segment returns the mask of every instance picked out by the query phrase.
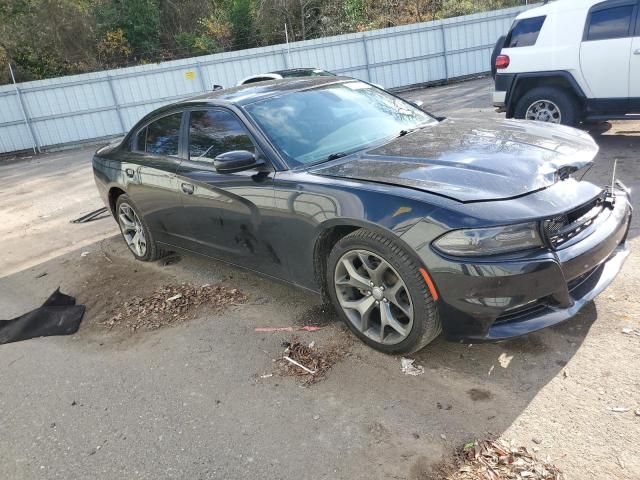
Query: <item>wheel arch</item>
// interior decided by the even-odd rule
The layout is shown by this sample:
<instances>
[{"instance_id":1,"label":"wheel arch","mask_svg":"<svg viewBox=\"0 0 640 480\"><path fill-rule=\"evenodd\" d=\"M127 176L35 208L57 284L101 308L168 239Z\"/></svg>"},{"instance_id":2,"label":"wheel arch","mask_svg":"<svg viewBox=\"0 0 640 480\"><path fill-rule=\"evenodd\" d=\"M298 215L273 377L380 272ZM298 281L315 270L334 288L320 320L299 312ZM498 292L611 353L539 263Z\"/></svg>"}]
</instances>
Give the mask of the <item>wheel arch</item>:
<instances>
[{"instance_id":1,"label":"wheel arch","mask_svg":"<svg viewBox=\"0 0 640 480\"><path fill-rule=\"evenodd\" d=\"M116 217L116 205L118 198L122 195L127 193L119 186L112 186L108 192L108 197L109 207L114 218Z\"/></svg>"},{"instance_id":2,"label":"wheel arch","mask_svg":"<svg viewBox=\"0 0 640 480\"><path fill-rule=\"evenodd\" d=\"M326 276L327 270L327 259L333 247L339 240L353 232L360 229L366 229L390 238L396 242L412 256L420 268L424 267L423 263L413 249L402 239L400 234L393 230L365 220L341 218L329 220L319 225L313 250L313 264L315 279L324 300L330 299L327 292Z\"/></svg>"},{"instance_id":3,"label":"wheel arch","mask_svg":"<svg viewBox=\"0 0 640 480\"><path fill-rule=\"evenodd\" d=\"M544 86L556 87L561 88L572 94L578 101L582 109L585 107L587 98L583 90L572 75L566 71L554 71L550 72L538 72L524 73L516 75L512 86L506 99L507 111L507 117L510 118L514 116L517 104L523 95L532 89Z\"/></svg>"}]
</instances>

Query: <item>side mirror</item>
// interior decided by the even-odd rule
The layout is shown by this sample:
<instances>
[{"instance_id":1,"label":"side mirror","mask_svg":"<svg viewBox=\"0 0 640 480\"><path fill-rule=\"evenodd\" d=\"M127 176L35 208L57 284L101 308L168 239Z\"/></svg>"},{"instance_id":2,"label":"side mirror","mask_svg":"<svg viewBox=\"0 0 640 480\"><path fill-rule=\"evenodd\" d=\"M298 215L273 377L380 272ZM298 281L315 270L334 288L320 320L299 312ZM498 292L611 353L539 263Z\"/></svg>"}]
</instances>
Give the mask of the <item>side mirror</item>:
<instances>
[{"instance_id":1,"label":"side mirror","mask_svg":"<svg viewBox=\"0 0 640 480\"><path fill-rule=\"evenodd\" d=\"M264 164L264 162L257 159L254 153L244 150L237 150L223 153L214 158L214 166L219 173L233 173L251 169Z\"/></svg>"},{"instance_id":2,"label":"side mirror","mask_svg":"<svg viewBox=\"0 0 640 480\"><path fill-rule=\"evenodd\" d=\"M418 108L422 109L424 102L420 100L416 100L416 101L409 102L411 103Z\"/></svg>"},{"instance_id":3,"label":"side mirror","mask_svg":"<svg viewBox=\"0 0 640 480\"><path fill-rule=\"evenodd\" d=\"M215 91L221 90L224 88L220 85L216 84L214 84L212 90Z\"/></svg>"}]
</instances>

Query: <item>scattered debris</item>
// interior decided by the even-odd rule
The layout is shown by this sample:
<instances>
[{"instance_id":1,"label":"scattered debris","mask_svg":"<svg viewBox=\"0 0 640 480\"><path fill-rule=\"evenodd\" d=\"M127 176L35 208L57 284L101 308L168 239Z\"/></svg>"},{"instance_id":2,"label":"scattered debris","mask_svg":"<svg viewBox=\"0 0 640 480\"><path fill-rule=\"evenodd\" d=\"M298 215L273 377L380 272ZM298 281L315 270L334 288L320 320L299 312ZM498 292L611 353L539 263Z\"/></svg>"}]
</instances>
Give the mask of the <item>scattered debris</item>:
<instances>
[{"instance_id":1,"label":"scattered debris","mask_svg":"<svg viewBox=\"0 0 640 480\"><path fill-rule=\"evenodd\" d=\"M264 379L272 377L274 375L271 373L267 374L264 374L259 377L263 379Z\"/></svg>"},{"instance_id":2,"label":"scattered debris","mask_svg":"<svg viewBox=\"0 0 640 480\"><path fill-rule=\"evenodd\" d=\"M296 361L285 355L283 358L294 365L301 368L312 375L315 375L316 371L308 368Z\"/></svg>"},{"instance_id":3,"label":"scattered debris","mask_svg":"<svg viewBox=\"0 0 640 480\"><path fill-rule=\"evenodd\" d=\"M331 346L321 349L314 344L312 347L305 345L294 338L291 342L286 342L283 344L286 348L281 359L276 361L276 365L278 369L278 373L283 376L296 376L305 377L304 385L310 385L316 383L324 378L329 370L348 353L349 343Z\"/></svg>"},{"instance_id":4,"label":"scattered debris","mask_svg":"<svg viewBox=\"0 0 640 480\"><path fill-rule=\"evenodd\" d=\"M409 375L416 376L424 374L424 367L419 365L415 366L414 364L415 360L402 357L401 360L401 370L405 375Z\"/></svg>"},{"instance_id":5,"label":"scattered debris","mask_svg":"<svg viewBox=\"0 0 640 480\"><path fill-rule=\"evenodd\" d=\"M542 440L537 437L534 437L533 436L532 441L537 444L541 444L542 442Z\"/></svg>"},{"instance_id":6,"label":"scattered debris","mask_svg":"<svg viewBox=\"0 0 640 480\"><path fill-rule=\"evenodd\" d=\"M255 328L255 332L264 333L292 332L301 331L305 331L310 332L317 331L321 329L321 327L313 326L303 326L301 327L259 327Z\"/></svg>"},{"instance_id":7,"label":"scattered debris","mask_svg":"<svg viewBox=\"0 0 640 480\"><path fill-rule=\"evenodd\" d=\"M86 223L103 218L105 218L109 215L105 215L108 211L106 207L103 207L91 212L71 221L70 223L78 224L79 223Z\"/></svg>"},{"instance_id":8,"label":"scattered debris","mask_svg":"<svg viewBox=\"0 0 640 480\"><path fill-rule=\"evenodd\" d=\"M440 434L440 438L443 440L447 440L447 438L445 434Z\"/></svg>"},{"instance_id":9,"label":"scattered debris","mask_svg":"<svg viewBox=\"0 0 640 480\"><path fill-rule=\"evenodd\" d=\"M89 255L91 253L88 251L84 251L81 253L81 257L85 257Z\"/></svg>"},{"instance_id":10,"label":"scattered debris","mask_svg":"<svg viewBox=\"0 0 640 480\"><path fill-rule=\"evenodd\" d=\"M640 417L640 409L637 409L634 411L635 415Z\"/></svg>"},{"instance_id":11,"label":"scattered debris","mask_svg":"<svg viewBox=\"0 0 640 480\"><path fill-rule=\"evenodd\" d=\"M182 259L179 255L177 255L173 254L166 257L162 260L162 266L168 266L179 263Z\"/></svg>"},{"instance_id":12,"label":"scattered debris","mask_svg":"<svg viewBox=\"0 0 640 480\"><path fill-rule=\"evenodd\" d=\"M314 415L313 418L313 420L319 420L320 418L320 416L318 415Z\"/></svg>"},{"instance_id":13,"label":"scattered debris","mask_svg":"<svg viewBox=\"0 0 640 480\"><path fill-rule=\"evenodd\" d=\"M502 368L507 369L512 360L514 356L512 355L508 355L504 352L503 351L498 358L498 360Z\"/></svg>"},{"instance_id":14,"label":"scattered debris","mask_svg":"<svg viewBox=\"0 0 640 480\"><path fill-rule=\"evenodd\" d=\"M547 461L543 462L528 452L526 448L512 446L503 441L486 440L478 442L470 442L457 452L456 461L457 465L453 472L446 473L442 478L448 480L505 480L509 479L520 480L564 480L565 476L559 469Z\"/></svg>"},{"instance_id":15,"label":"scattered debris","mask_svg":"<svg viewBox=\"0 0 640 480\"><path fill-rule=\"evenodd\" d=\"M43 277L47 275L47 272L43 272L39 274L34 278L38 279Z\"/></svg>"},{"instance_id":16,"label":"scattered debris","mask_svg":"<svg viewBox=\"0 0 640 480\"><path fill-rule=\"evenodd\" d=\"M620 413L625 413L631 410L632 409L625 407L621 406L618 406L614 407L609 407L609 409L611 412Z\"/></svg>"},{"instance_id":17,"label":"scattered debris","mask_svg":"<svg viewBox=\"0 0 640 480\"><path fill-rule=\"evenodd\" d=\"M203 306L218 312L224 310L227 306L246 302L247 296L237 289L232 289L222 286L182 284L177 286L164 286L153 291L148 297L135 297L121 305L115 312L110 312L110 317L103 323L110 328L117 326L128 328L133 331L140 329L151 330L193 318L198 307Z\"/></svg>"},{"instance_id":18,"label":"scattered debris","mask_svg":"<svg viewBox=\"0 0 640 480\"><path fill-rule=\"evenodd\" d=\"M634 328L626 327L622 329L622 333L625 334L632 334L634 330L632 329Z\"/></svg>"}]
</instances>

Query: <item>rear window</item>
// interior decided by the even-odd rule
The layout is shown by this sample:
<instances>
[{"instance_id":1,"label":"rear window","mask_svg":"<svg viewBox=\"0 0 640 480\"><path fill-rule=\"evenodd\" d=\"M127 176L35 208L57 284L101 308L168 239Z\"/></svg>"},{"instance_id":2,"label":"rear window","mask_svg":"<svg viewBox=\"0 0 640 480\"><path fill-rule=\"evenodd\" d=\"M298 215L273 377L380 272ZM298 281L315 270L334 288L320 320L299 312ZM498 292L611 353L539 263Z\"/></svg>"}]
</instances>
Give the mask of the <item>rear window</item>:
<instances>
[{"instance_id":1,"label":"rear window","mask_svg":"<svg viewBox=\"0 0 640 480\"><path fill-rule=\"evenodd\" d=\"M632 5L624 5L600 10L592 12L589 18L586 33L586 40L601 40L619 38L630 36L631 22L634 6Z\"/></svg>"},{"instance_id":2,"label":"rear window","mask_svg":"<svg viewBox=\"0 0 640 480\"><path fill-rule=\"evenodd\" d=\"M511 48L531 46L535 45L536 41L547 16L539 16L541 17L536 17L519 20L516 21L512 27L506 39L504 48Z\"/></svg>"}]
</instances>

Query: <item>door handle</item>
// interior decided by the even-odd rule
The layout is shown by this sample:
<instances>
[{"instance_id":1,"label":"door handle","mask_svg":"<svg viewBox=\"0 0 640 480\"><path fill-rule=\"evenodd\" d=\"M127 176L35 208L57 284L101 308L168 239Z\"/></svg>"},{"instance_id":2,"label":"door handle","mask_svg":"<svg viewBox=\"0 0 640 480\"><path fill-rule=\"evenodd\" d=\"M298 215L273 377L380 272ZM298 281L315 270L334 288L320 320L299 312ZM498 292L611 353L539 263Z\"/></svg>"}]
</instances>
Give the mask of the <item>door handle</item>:
<instances>
[{"instance_id":1,"label":"door handle","mask_svg":"<svg viewBox=\"0 0 640 480\"><path fill-rule=\"evenodd\" d=\"M640 55L640 48L638 50L637 48L634 52L634 55Z\"/></svg>"},{"instance_id":2,"label":"door handle","mask_svg":"<svg viewBox=\"0 0 640 480\"><path fill-rule=\"evenodd\" d=\"M126 174L129 178L133 178L135 174L135 171L133 169L129 168L128 167L125 171Z\"/></svg>"},{"instance_id":3,"label":"door handle","mask_svg":"<svg viewBox=\"0 0 640 480\"><path fill-rule=\"evenodd\" d=\"M191 184L186 183L182 183L181 187L183 192L186 194L190 195L194 193L194 186Z\"/></svg>"}]
</instances>

